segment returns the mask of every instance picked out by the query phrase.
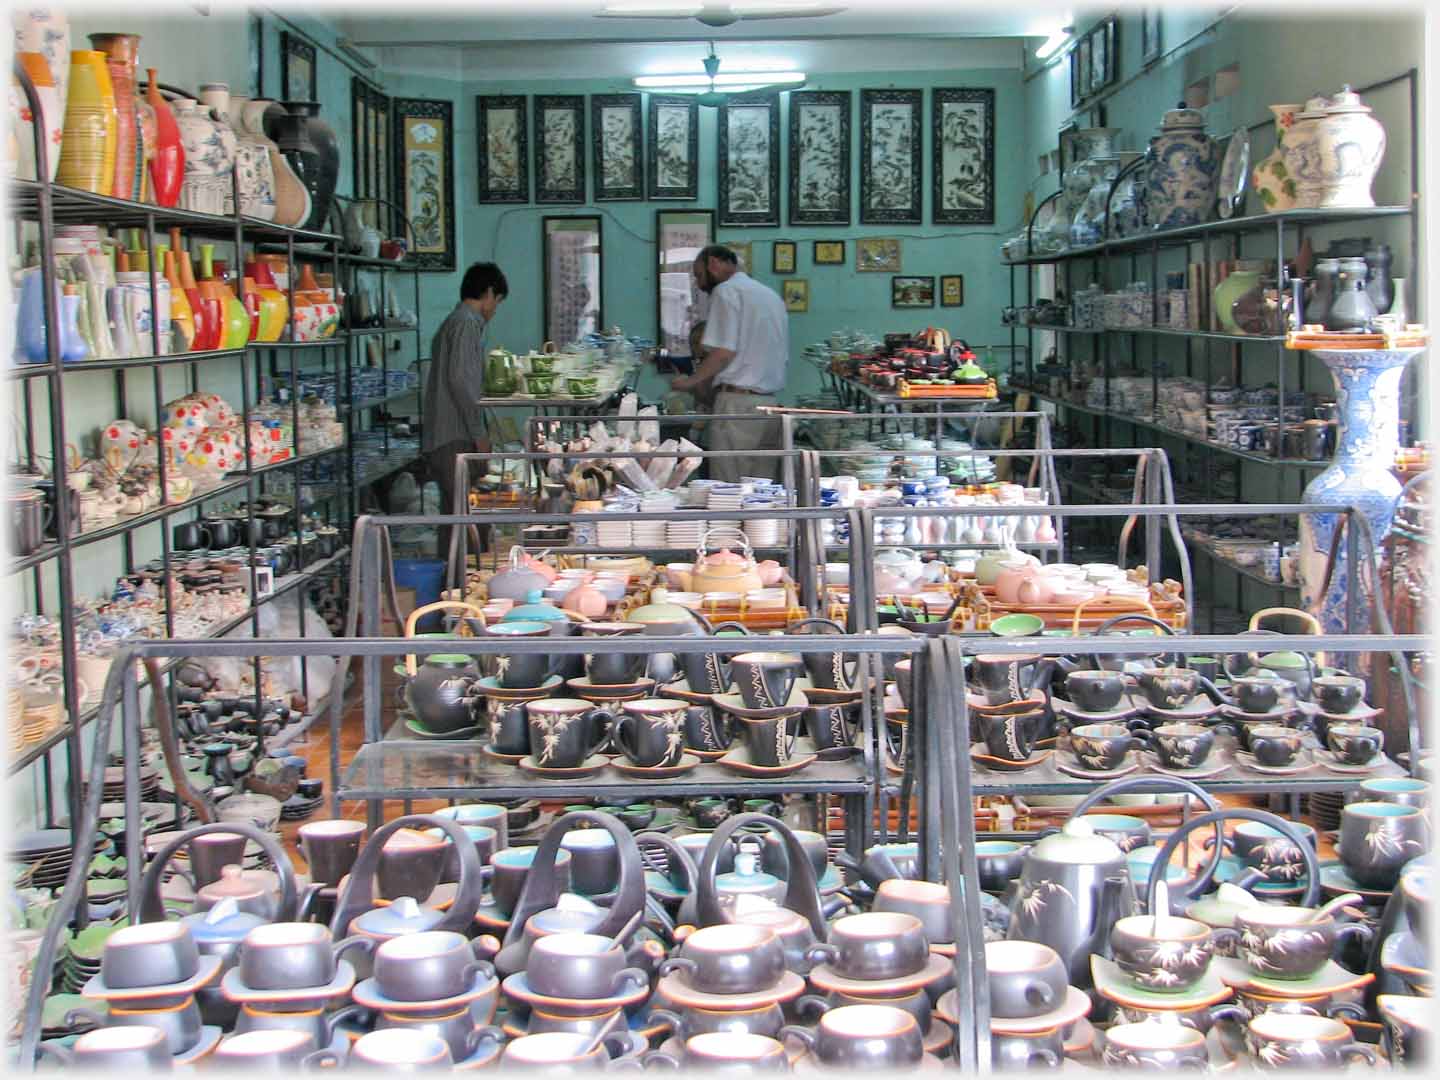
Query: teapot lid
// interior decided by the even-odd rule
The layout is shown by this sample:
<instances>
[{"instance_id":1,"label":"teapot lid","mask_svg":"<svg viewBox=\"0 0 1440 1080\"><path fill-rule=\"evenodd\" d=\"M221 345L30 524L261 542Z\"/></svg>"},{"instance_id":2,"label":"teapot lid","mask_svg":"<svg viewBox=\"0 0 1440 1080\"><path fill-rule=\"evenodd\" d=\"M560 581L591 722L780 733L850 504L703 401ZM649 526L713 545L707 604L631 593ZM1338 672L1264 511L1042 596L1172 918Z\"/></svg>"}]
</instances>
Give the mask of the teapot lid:
<instances>
[{"instance_id":1,"label":"teapot lid","mask_svg":"<svg viewBox=\"0 0 1440 1080\"><path fill-rule=\"evenodd\" d=\"M1349 84L1345 84L1340 92L1329 100L1329 106L1325 111L1329 113L1370 113L1374 110L1365 105L1359 95L1354 92Z\"/></svg>"},{"instance_id":2,"label":"teapot lid","mask_svg":"<svg viewBox=\"0 0 1440 1080\"><path fill-rule=\"evenodd\" d=\"M1186 908L1186 915L1213 927L1232 927L1237 913L1248 908L1259 905L1260 901L1243 888L1228 882L1220 885L1214 894L1200 899Z\"/></svg>"},{"instance_id":3,"label":"teapot lid","mask_svg":"<svg viewBox=\"0 0 1440 1080\"><path fill-rule=\"evenodd\" d=\"M253 928L266 924L267 920L258 915L241 910L235 900L227 896L204 912L198 912L182 917L181 921L189 926L191 934L198 945L240 942Z\"/></svg>"},{"instance_id":4,"label":"teapot lid","mask_svg":"<svg viewBox=\"0 0 1440 1080\"><path fill-rule=\"evenodd\" d=\"M399 897L387 907L373 909L356 917L351 925L353 929L373 936L388 937L428 930L440 922L444 917L443 913L432 908L421 907L413 897Z\"/></svg>"},{"instance_id":5,"label":"teapot lid","mask_svg":"<svg viewBox=\"0 0 1440 1080\"><path fill-rule=\"evenodd\" d=\"M197 899L217 903L228 897L238 901L259 899L264 896L267 890L264 884L244 871L240 866L231 864L222 867L220 878L200 888L197 892Z\"/></svg>"},{"instance_id":6,"label":"teapot lid","mask_svg":"<svg viewBox=\"0 0 1440 1080\"><path fill-rule=\"evenodd\" d=\"M1284 650L1263 654L1259 659L1262 666L1269 669L1278 668L1303 668L1308 665L1305 656L1297 652Z\"/></svg>"},{"instance_id":7,"label":"teapot lid","mask_svg":"<svg viewBox=\"0 0 1440 1080\"><path fill-rule=\"evenodd\" d=\"M1095 833L1092 825L1081 818L1068 821L1059 832L1043 838L1036 843L1032 851L1036 858L1058 863L1087 864L1109 863L1124 857L1119 847L1111 840Z\"/></svg>"},{"instance_id":8,"label":"teapot lid","mask_svg":"<svg viewBox=\"0 0 1440 1080\"><path fill-rule=\"evenodd\" d=\"M734 871L721 874L716 877L716 887L720 892L733 894L748 893L764 893L785 888L785 883L773 875L759 868L759 856L754 850L742 850L735 855Z\"/></svg>"},{"instance_id":9,"label":"teapot lid","mask_svg":"<svg viewBox=\"0 0 1440 1080\"><path fill-rule=\"evenodd\" d=\"M526 603L514 607L503 616L501 621L535 620L551 622L556 621L566 621L567 617L564 612L544 600L542 590L533 589L526 593Z\"/></svg>"},{"instance_id":10,"label":"teapot lid","mask_svg":"<svg viewBox=\"0 0 1440 1080\"><path fill-rule=\"evenodd\" d=\"M1164 113L1161 126L1162 130L1203 129L1205 124L1204 115L1198 110L1187 107L1183 101L1174 109Z\"/></svg>"}]
</instances>

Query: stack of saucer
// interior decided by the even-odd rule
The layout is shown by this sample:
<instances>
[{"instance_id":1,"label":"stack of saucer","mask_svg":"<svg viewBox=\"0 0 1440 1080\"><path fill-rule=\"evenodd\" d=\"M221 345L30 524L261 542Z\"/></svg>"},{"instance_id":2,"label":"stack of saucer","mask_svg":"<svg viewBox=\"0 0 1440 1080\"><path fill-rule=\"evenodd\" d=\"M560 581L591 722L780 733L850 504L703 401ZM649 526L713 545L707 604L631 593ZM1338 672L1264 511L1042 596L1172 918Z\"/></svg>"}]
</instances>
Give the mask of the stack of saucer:
<instances>
[{"instance_id":1,"label":"stack of saucer","mask_svg":"<svg viewBox=\"0 0 1440 1080\"><path fill-rule=\"evenodd\" d=\"M708 488L706 508L711 511L735 511L740 509L744 498L751 490L749 486L741 484L717 483ZM729 519L727 520L713 520L709 522L710 528L739 528L739 520Z\"/></svg>"},{"instance_id":2,"label":"stack of saucer","mask_svg":"<svg viewBox=\"0 0 1440 1080\"><path fill-rule=\"evenodd\" d=\"M13 841L10 850L10 860L22 867L30 867L28 885L58 890L64 883L72 862L72 835L69 828L38 830L22 834Z\"/></svg>"},{"instance_id":3,"label":"stack of saucer","mask_svg":"<svg viewBox=\"0 0 1440 1080\"><path fill-rule=\"evenodd\" d=\"M701 542L706 525L700 521L671 521L665 523L666 541L668 546L678 548L698 548Z\"/></svg>"},{"instance_id":4,"label":"stack of saucer","mask_svg":"<svg viewBox=\"0 0 1440 1080\"><path fill-rule=\"evenodd\" d=\"M9 713L13 724L18 717L18 728L11 729L19 733L19 744L17 750L42 740L62 725L64 716L63 703L55 694L45 692L24 695L22 706ZM20 696L19 691L12 691L12 709L14 705L13 698Z\"/></svg>"},{"instance_id":5,"label":"stack of saucer","mask_svg":"<svg viewBox=\"0 0 1440 1080\"><path fill-rule=\"evenodd\" d=\"M785 1022L782 1005L797 998L805 988L804 978L787 969L785 947L780 937L770 927L737 923L724 923L695 930L684 942L678 953L659 966L660 977L652 1002L651 1016L669 1026L675 1036L682 1040L713 1031L742 1031L776 1038Z\"/></svg>"},{"instance_id":6,"label":"stack of saucer","mask_svg":"<svg viewBox=\"0 0 1440 1080\"><path fill-rule=\"evenodd\" d=\"M627 513L631 508L627 507L625 512L619 512L617 507L607 505L606 511L617 510L613 520L601 520L595 524L598 545L603 548L614 547L628 547L633 545L633 525Z\"/></svg>"},{"instance_id":7,"label":"stack of saucer","mask_svg":"<svg viewBox=\"0 0 1440 1080\"><path fill-rule=\"evenodd\" d=\"M583 932L561 932L540 936L531 943L524 970L507 976L501 987L511 1007L503 1028L512 1038L558 1031L600 1036L627 1029L626 1010L638 1006L650 993L649 975L644 967L631 964L631 957L609 937Z\"/></svg>"}]
</instances>

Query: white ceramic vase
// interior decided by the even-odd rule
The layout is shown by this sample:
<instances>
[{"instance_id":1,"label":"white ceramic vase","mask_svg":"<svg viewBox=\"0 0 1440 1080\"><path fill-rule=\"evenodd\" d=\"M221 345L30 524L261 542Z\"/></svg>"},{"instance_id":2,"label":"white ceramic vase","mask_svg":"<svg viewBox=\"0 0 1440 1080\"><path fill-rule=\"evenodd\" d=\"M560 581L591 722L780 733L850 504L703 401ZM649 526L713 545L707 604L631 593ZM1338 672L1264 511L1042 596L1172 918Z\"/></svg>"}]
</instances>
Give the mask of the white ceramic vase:
<instances>
[{"instance_id":1,"label":"white ceramic vase","mask_svg":"<svg viewBox=\"0 0 1440 1080\"><path fill-rule=\"evenodd\" d=\"M1331 101L1330 106L1316 125L1315 149L1323 176L1319 207L1326 209L1347 209L1375 206L1371 185L1383 158L1387 141L1384 125L1373 116L1373 112L1347 84Z\"/></svg>"}]
</instances>

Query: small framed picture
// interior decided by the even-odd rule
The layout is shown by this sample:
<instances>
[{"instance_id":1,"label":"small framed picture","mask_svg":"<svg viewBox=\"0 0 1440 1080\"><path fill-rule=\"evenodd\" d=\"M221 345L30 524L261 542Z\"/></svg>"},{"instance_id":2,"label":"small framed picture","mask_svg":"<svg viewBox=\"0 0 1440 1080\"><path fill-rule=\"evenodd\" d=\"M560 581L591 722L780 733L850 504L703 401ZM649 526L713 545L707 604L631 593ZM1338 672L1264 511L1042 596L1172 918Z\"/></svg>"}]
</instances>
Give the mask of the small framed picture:
<instances>
[{"instance_id":1,"label":"small framed picture","mask_svg":"<svg viewBox=\"0 0 1440 1080\"><path fill-rule=\"evenodd\" d=\"M752 254L752 241L746 240L722 240L721 243L728 247L736 254L740 271L753 275L754 269Z\"/></svg>"},{"instance_id":2,"label":"small framed picture","mask_svg":"<svg viewBox=\"0 0 1440 1080\"><path fill-rule=\"evenodd\" d=\"M964 286L963 275L943 275L940 280L941 286L940 307L956 307L963 306L964 300Z\"/></svg>"},{"instance_id":3,"label":"small framed picture","mask_svg":"<svg viewBox=\"0 0 1440 1080\"><path fill-rule=\"evenodd\" d=\"M787 313L803 313L808 312L808 304L809 294L808 281L804 279L790 279L782 282L782 293Z\"/></svg>"},{"instance_id":4,"label":"small framed picture","mask_svg":"<svg viewBox=\"0 0 1440 1080\"><path fill-rule=\"evenodd\" d=\"M794 273L796 269L797 247L795 241L778 240L773 243L772 256L772 272L778 274L785 274Z\"/></svg>"},{"instance_id":5,"label":"small framed picture","mask_svg":"<svg viewBox=\"0 0 1440 1080\"><path fill-rule=\"evenodd\" d=\"M935 306L935 276L893 276L892 281L892 308L931 308Z\"/></svg>"},{"instance_id":6,"label":"small framed picture","mask_svg":"<svg viewBox=\"0 0 1440 1080\"><path fill-rule=\"evenodd\" d=\"M856 271L861 272L880 272L897 273L901 268L901 257L900 240L896 238L880 238L870 237L858 239L856 245Z\"/></svg>"},{"instance_id":7,"label":"small framed picture","mask_svg":"<svg viewBox=\"0 0 1440 1080\"><path fill-rule=\"evenodd\" d=\"M1161 30L1161 11L1157 8L1144 8L1140 13L1141 62L1144 67L1159 59L1162 51Z\"/></svg>"},{"instance_id":8,"label":"small framed picture","mask_svg":"<svg viewBox=\"0 0 1440 1080\"><path fill-rule=\"evenodd\" d=\"M824 241L816 240L813 245L813 260L816 265L845 265L845 241Z\"/></svg>"}]
</instances>

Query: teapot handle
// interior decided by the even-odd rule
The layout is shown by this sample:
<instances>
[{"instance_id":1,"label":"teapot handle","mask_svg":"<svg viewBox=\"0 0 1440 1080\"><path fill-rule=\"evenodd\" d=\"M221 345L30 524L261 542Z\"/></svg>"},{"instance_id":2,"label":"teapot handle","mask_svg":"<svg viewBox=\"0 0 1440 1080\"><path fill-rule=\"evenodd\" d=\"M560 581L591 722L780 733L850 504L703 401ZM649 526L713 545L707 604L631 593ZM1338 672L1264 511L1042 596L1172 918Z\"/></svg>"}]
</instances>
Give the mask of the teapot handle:
<instances>
[{"instance_id":1,"label":"teapot handle","mask_svg":"<svg viewBox=\"0 0 1440 1080\"><path fill-rule=\"evenodd\" d=\"M726 537L733 537L742 548L745 558L753 563L754 558L748 535L744 533L742 529L726 526L718 526L705 529L696 551L696 559L697 563L704 559L708 553L712 536L719 536L723 542Z\"/></svg>"},{"instance_id":2,"label":"teapot handle","mask_svg":"<svg viewBox=\"0 0 1440 1080\"><path fill-rule=\"evenodd\" d=\"M140 886L140 899L135 922L153 922L164 921L166 914L161 894L162 873L172 857L182 847L186 847L197 836L215 833L237 834L257 843L273 863L280 879L281 893L274 922L294 921L297 909L297 889L293 866L275 834L261 831L252 825L239 822L216 822L197 826L175 835L149 862Z\"/></svg>"},{"instance_id":3,"label":"teapot handle","mask_svg":"<svg viewBox=\"0 0 1440 1080\"><path fill-rule=\"evenodd\" d=\"M462 609L470 613L470 617L478 618L483 629L485 622L483 610L470 602L461 600L439 600L416 608L406 618L402 635L407 638L413 638L419 619L432 611L443 610ZM417 672L415 654L407 654L405 662L408 676L414 677ZM511 551L520 550L518 546Z\"/></svg>"},{"instance_id":4,"label":"teapot handle","mask_svg":"<svg viewBox=\"0 0 1440 1080\"><path fill-rule=\"evenodd\" d=\"M1305 908L1315 907L1319 898L1320 878L1317 856L1309 843L1295 829L1291 822L1268 812L1246 807L1233 808L1218 808L1185 822L1171 833L1152 864L1147 889L1147 907L1153 906L1164 871L1177 847L1194 829L1213 824L1219 834L1225 820L1246 820L1262 823L1276 830L1298 848L1305 864L1306 882L1305 892L1298 905ZM1200 886L1187 892L1187 896L1197 896L1210 876L1210 866L1202 877ZM1211 863L1217 865L1223 846L1217 842L1212 853Z\"/></svg>"},{"instance_id":5,"label":"teapot handle","mask_svg":"<svg viewBox=\"0 0 1440 1080\"><path fill-rule=\"evenodd\" d=\"M1164 636L1173 636L1174 632L1172 627L1157 617L1152 607L1147 600L1144 605L1149 609L1149 614L1137 612L1120 614L1108 619L1096 628L1093 637L1102 637L1109 628L1127 621L1144 622L1159 628ZM1091 657L1094 667L1100 668L1099 656L1092 653ZM1078 634L1078 610L1077 612L1076 626ZM1174 656L1178 663L1178 654L1167 654Z\"/></svg>"},{"instance_id":6,"label":"teapot handle","mask_svg":"<svg viewBox=\"0 0 1440 1080\"><path fill-rule=\"evenodd\" d=\"M1268 618L1274 616L1285 616L1300 620L1307 625L1307 635L1321 635L1324 629L1318 619L1311 613L1306 610L1283 607L1271 607L1256 612L1252 615L1248 628L1251 631L1261 630L1261 624ZM1315 654L1301 653L1306 660L1308 673L1313 679L1316 665L1324 666L1324 654ZM1259 657L1257 653L1248 653L1247 658L1253 666L1258 665Z\"/></svg>"},{"instance_id":7,"label":"teapot handle","mask_svg":"<svg viewBox=\"0 0 1440 1080\"><path fill-rule=\"evenodd\" d=\"M818 886L809 857L788 826L773 817L758 813L743 813L728 818L715 829L700 861L696 887L693 892L696 902L696 925L702 927L728 922L719 905L716 887L717 869L721 852L737 830L746 825L761 824L778 834L784 844L790 869L783 906L807 918L817 939L824 940L827 936L827 925L821 908Z\"/></svg>"}]
</instances>

